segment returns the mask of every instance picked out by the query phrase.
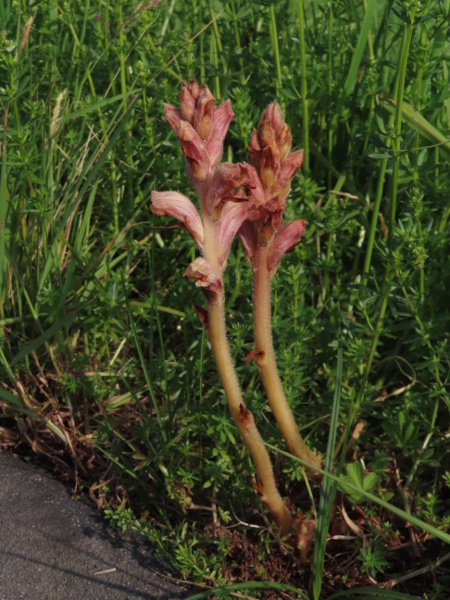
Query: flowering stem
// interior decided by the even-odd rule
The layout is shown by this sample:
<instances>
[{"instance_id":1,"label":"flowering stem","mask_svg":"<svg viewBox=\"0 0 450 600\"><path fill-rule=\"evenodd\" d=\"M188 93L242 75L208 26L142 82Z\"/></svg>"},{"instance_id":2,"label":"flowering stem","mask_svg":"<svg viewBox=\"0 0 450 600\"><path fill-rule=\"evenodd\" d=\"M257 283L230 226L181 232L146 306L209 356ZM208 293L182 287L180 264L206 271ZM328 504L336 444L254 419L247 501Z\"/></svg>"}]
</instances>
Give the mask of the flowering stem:
<instances>
[{"instance_id":1,"label":"flowering stem","mask_svg":"<svg viewBox=\"0 0 450 600\"><path fill-rule=\"evenodd\" d=\"M290 533L292 528L293 518L286 505L283 501L276 487L273 470L268 452L255 425L252 414L246 409L231 358L226 336L224 317L224 301L223 294L220 294L218 302L208 305L208 333L222 383L225 392L232 417L252 457L255 466L257 477L257 491L261 500L272 514L280 528L280 535L284 536Z\"/></svg>"},{"instance_id":2,"label":"flowering stem","mask_svg":"<svg viewBox=\"0 0 450 600\"><path fill-rule=\"evenodd\" d=\"M321 461L313 452L308 449L299 432L293 416L286 399L281 381L278 374L272 341L271 330L271 315L270 296L271 278L268 267L269 247L259 247L255 255L253 265L254 305L254 330L256 349L255 357L272 411L280 427L282 434L291 453L312 466L321 468Z\"/></svg>"},{"instance_id":3,"label":"flowering stem","mask_svg":"<svg viewBox=\"0 0 450 600\"><path fill-rule=\"evenodd\" d=\"M272 515L280 528L280 533L282 537L289 534L292 530L293 518L278 491L269 455L255 424L253 416L247 409L244 403L238 380L235 372L226 337L225 317L224 313L225 307L223 287L208 303L208 314L207 331L213 351L219 374L227 400L231 415L252 457L255 467L257 479L256 489L260 499ZM217 229L214 222L207 216L206 205L206 197L210 184L209 179L204 185L203 190L200 195L205 217L204 222L205 239L204 256L216 272L221 273L222 267L218 261L217 250L218 246Z\"/></svg>"}]
</instances>

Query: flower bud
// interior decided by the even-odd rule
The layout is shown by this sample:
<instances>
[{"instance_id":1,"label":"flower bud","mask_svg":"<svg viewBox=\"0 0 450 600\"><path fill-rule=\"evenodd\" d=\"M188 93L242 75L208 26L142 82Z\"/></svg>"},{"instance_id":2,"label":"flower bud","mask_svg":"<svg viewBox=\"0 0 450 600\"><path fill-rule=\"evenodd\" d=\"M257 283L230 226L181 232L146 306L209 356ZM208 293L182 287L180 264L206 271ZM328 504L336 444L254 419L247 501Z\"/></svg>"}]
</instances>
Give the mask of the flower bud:
<instances>
[{"instance_id":1,"label":"flower bud","mask_svg":"<svg viewBox=\"0 0 450 600\"><path fill-rule=\"evenodd\" d=\"M197 132L195 130L187 121L181 120L178 127L177 136L186 159L191 169L193 177L199 181L205 181L210 170L208 154L207 154L205 146Z\"/></svg>"},{"instance_id":2,"label":"flower bud","mask_svg":"<svg viewBox=\"0 0 450 600\"><path fill-rule=\"evenodd\" d=\"M292 137L291 132L288 126L285 123L281 128L277 134L276 139L276 143L280 153L280 160L283 161L287 156L289 152L291 147Z\"/></svg>"},{"instance_id":3,"label":"flower bud","mask_svg":"<svg viewBox=\"0 0 450 600\"><path fill-rule=\"evenodd\" d=\"M268 188L275 185L280 168L280 161L279 152L277 147L275 144L265 147L263 151L260 166L260 177L264 188Z\"/></svg>"},{"instance_id":4,"label":"flower bud","mask_svg":"<svg viewBox=\"0 0 450 600\"><path fill-rule=\"evenodd\" d=\"M261 120L259 128L259 133L262 143L262 147L272 145L275 141L275 133L273 129L272 125L270 121L266 119L267 120Z\"/></svg>"},{"instance_id":5,"label":"flower bud","mask_svg":"<svg viewBox=\"0 0 450 600\"><path fill-rule=\"evenodd\" d=\"M206 143L209 139L211 135L213 124L215 99L207 87L201 89L201 91L196 107L193 120L193 125L202 140Z\"/></svg>"},{"instance_id":6,"label":"flower bud","mask_svg":"<svg viewBox=\"0 0 450 600\"><path fill-rule=\"evenodd\" d=\"M257 169L259 169L261 157L262 148L259 134L257 130L253 129L250 140L250 144L247 148L247 152L249 157L250 163Z\"/></svg>"},{"instance_id":7,"label":"flower bud","mask_svg":"<svg viewBox=\"0 0 450 600\"><path fill-rule=\"evenodd\" d=\"M180 103L180 107L183 118L187 121L192 125L194 116L195 108L195 100L192 95L188 87L184 81L182 87L179 98Z\"/></svg>"},{"instance_id":8,"label":"flower bud","mask_svg":"<svg viewBox=\"0 0 450 600\"><path fill-rule=\"evenodd\" d=\"M275 133L276 134L284 124L283 114L279 105L276 101L274 101L266 107L261 118L260 125L260 129L262 125L266 121L270 123Z\"/></svg>"},{"instance_id":9,"label":"flower bud","mask_svg":"<svg viewBox=\"0 0 450 600\"><path fill-rule=\"evenodd\" d=\"M190 77L190 79L189 90L192 96L195 101L198 99L200 91L200 87L196 81L193 77Z\"/></svg>"}]
</instances>

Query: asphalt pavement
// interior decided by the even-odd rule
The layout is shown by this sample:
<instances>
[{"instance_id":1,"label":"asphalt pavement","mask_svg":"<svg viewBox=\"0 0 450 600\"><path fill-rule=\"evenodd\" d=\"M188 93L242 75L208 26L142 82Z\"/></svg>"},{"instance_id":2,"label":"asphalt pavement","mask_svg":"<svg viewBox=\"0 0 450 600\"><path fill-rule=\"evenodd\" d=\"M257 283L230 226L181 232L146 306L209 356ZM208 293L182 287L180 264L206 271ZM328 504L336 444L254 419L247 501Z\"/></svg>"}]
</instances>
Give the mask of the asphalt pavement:
<instances>
[{"instance_id":1,"label":"asphalt pavement","mask_svg":"<svg viewBox=\"0 0 450 600\"><path fill-rule=\"evenodd\" d=\"M17 457L6 451L0 454L0 600L175 600L189 596L186 586L172 580L169 569L159 560L150 546L137 536L110 529L93 503L87 497L77 501L72 499L70 489L41 466Z\"/></svg>"}]
</instances>

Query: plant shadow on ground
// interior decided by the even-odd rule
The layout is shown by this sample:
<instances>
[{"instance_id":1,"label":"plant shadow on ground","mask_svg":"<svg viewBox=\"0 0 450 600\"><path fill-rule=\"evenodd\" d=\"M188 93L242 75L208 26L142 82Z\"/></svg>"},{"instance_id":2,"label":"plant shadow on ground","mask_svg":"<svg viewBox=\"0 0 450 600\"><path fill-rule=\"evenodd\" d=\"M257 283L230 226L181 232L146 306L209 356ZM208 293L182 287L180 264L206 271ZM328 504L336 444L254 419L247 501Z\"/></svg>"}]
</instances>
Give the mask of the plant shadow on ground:
<instances>
[{"instance_id":1,"label":"plant shadow on ground","mask_svg":"<svg viewBox=\"0 0 450 600\"><path fill-rule=\"evenodd\" d=\"M448 379L448 164L449 160L448 83L448 2L405 2L327 3L233 1L141 3L132 8L112 0L103 4L57 6L50 3L2 4L0 44L0 96L2 141L0 203L0 445L20 452L29 447L78 490L87 489L113 525L141 532L189 580L215 585L253 580L282 582L307 591L318 570L276 537L251 488L252 466L236 437L206 337L191 305L201 303L197 290L181 276L195 255L185 231L149 215L150 190L174 189L191 195L181 153L163 117L163 102L177 104L180 82L191 74L208 83L219 103L230 97L236 116L226 141L226 160L246 160L245 149L263 108L277 96L297 147L306 148L307 160L289 195L287 218L305 218L309 223L303 244L284 260L272 290L274 345L287 399L309 445L325 455L337 382L341 387L336 418L336 444L349 433L347 452L333 464L340 479L324 556L322 596L363 586L395 583L394 589L437 600L445 598L450 577L439 559L449 558L444 541L365 497L367 491L445 534L449 528ZM266 403L256 365L243 366L252 346L251 272L239 247L233 247L227 271L229 342L247 403L268 442L280 486L291 507L310 521L320 502L320 480L312 480L309 496L300 464L281 454L285 447ZM396 112L403 64L404 109ZM254 591L249 594L280 598L279 590ZM337 378L336 358L339 346L343 351L341 373Z\"/></svg>"}]
</instances>

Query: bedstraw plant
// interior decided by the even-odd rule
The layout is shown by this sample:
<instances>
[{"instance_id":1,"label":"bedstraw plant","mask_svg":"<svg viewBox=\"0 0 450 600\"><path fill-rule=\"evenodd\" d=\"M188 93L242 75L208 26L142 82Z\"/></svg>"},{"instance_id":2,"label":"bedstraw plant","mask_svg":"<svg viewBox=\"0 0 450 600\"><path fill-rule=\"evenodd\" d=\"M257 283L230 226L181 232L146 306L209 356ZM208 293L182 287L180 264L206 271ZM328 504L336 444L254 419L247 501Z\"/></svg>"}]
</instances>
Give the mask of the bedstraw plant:
<instances>
[{"instance_id":1,"label":"bedstraw plant","mask_svg":"<svg viewBox=\"0 0 450 600\"><path fill-rule=\"evenodd\" d=\"M448 291L450 120L449 24L450 0L314 0L234 0L39 2L0 2L0 447L43 458L78 491L85 486L113 524L140 531L185 579L220 587L199 593L228 599L234 592L268 600L286 595L319 600L348 597L404 598L401 592L442 600L448 596L450 466L448 449L450 392ZM195 210L179 193L164 197L162 213L180 217L195 239L197 249L170 216L162 218L148 212L151 190L186 190L185 163L202 207ZM251 476L282 529L315 527L313 548L296 536L279 541L250 482ZM191 74L208 83L217 103L204 87L184 85L181 108L165 109L185 151L162 116L163 101L178 106L179 84ZM207 295L202 326L191 307L200 287ZM303 228L308 223L300 245L278 265L277 256ZM318 450L325 466L298 438L296 423L307 445ZM197 286L178 273L189 266ZM239 442L236 424L253 451ZM322 477L305 479L305 469ZM293 191L284 210L289 183Z\"/></svg>"}]
</instances>

